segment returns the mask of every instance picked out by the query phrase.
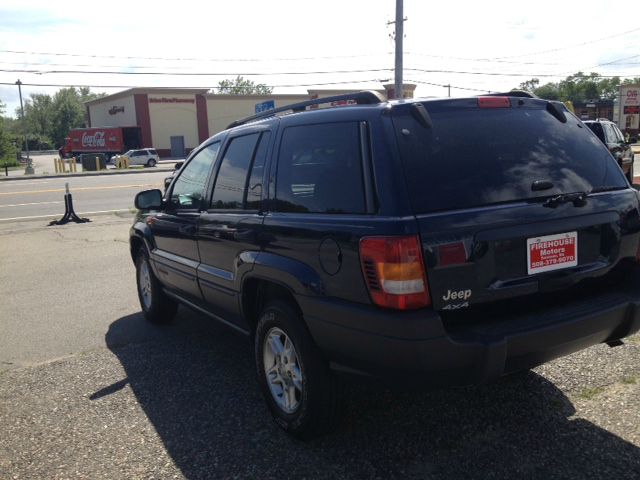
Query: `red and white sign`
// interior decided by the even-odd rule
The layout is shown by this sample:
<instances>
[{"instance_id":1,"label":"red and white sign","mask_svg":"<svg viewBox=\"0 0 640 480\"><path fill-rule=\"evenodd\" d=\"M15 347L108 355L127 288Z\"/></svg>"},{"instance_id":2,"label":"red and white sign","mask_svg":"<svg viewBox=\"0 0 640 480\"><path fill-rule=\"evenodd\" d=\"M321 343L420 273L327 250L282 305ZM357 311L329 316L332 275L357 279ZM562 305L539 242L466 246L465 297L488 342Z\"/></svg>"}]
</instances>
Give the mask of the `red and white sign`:
<instances>
[{"instance_id":1,"label":"red and white sign","mask_svg":"<svg viewBox=\"0 0 640 480\"><path fill-rule=\"evenodd\" d=\"M527 251L528 275L539 273L546 272L569 267L577 266L577 232L566 233L527 239Z\"/></svg>"}]
</instances>

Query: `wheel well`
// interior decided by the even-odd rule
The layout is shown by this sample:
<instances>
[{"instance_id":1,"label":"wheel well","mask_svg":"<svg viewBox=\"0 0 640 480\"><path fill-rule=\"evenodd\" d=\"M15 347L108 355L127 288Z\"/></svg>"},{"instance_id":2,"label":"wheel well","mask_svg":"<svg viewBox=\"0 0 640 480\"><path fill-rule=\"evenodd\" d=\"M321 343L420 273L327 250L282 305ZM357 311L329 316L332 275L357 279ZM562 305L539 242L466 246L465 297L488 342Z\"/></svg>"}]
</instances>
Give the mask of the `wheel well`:
<instances>
[{"instance_id":1,"label":"wheel well","mask_svg":"<svg viewBox=\"0 0 640 480\"><path fill-rule=\"evenodd\" d=\"M258 321L258 316L264 307L272 300L280 300L289 304L302 316L302 312L292 292L286 287L266 280L258 279L249 279L243 284L242 305L244 318L254 331Z\"/></svg>"}]
</instances>

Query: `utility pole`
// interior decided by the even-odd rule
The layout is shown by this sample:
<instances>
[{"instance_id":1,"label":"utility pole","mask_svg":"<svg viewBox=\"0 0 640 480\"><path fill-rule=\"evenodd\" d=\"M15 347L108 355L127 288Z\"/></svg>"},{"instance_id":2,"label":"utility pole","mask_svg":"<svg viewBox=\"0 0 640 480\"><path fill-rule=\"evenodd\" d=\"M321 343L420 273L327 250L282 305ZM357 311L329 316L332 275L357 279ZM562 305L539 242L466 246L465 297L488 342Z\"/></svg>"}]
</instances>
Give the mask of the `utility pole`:
<instances>
[{"instance_id":1,"label":"utility pole","mask_svg":"<svg viewBox=\"0 0 640 480\"><path fill-rule=\"evenodd\" d=\"M396 99L403 99L403 35L404 37L403 28L403 23L405 20L403 17L403 0L396 0L395 41L395 95Z\"/></svg>"},{"instance_id":2,"label":"utility pole","mask_svg":"<svg viewBox=\"0 0 640 480\"><path fill-rule=\"evenodd\" d=\"M16 82L19 88L19 94L21 110L21 116L23 128L23 132L24 140L27 156L27 165L25 169L25 174L34 174L34 170L30 156L28 143L27 128L25 120L23 104L21 89L22 82L18 79Z\"/></svg>"}]
</instances>

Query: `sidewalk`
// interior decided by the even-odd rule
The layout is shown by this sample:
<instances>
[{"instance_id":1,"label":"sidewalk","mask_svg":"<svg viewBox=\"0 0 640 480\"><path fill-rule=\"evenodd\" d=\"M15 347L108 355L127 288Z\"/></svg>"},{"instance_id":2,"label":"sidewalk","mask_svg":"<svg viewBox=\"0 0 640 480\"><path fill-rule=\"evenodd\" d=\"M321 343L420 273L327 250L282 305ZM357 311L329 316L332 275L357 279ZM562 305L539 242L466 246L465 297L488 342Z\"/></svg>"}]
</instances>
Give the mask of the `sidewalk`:
<instances>
[{"instance_id":1,"label":"sidewalk","mask_svg":"<svg viewBox=\"0 0 640 480\"><path fill-rule=\"evenodd\" d=\"M18 168L8 170L8 176L5 175L4 169L0 171L0 181L11 180L49 178L83 176L108 175L159 172L170 172L174 170L175 164L184 159L160 160L156 167L151 168L139 167L132 167L128 169L116 169L114 165L107 164L107 170L95 171L82 171L82 165L78 163L76 164L78 171L75 173L56 173L55 168L54 159L59 157L56 155L41 155L32 157L32 163L35 173L31 175L25 175L26 164ZM68 171L69 167L67 163L65 167Z\"/></svg>"}]
</instances>

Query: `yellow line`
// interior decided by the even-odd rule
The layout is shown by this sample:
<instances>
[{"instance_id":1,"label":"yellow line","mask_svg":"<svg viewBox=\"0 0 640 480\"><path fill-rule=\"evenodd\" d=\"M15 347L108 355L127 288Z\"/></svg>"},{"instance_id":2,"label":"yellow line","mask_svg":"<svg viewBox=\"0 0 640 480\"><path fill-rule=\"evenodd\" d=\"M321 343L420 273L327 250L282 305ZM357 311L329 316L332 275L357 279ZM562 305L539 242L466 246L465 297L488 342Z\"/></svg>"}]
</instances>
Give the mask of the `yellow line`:
<instances>
[{"instance_id":1,"label":"yellow line","mask_svg":"<svg viewBox=\"0 0 640 480\"><path fill-rule=\"evenodd\" d=\"M125 185L113 186L91 187L76 187L72 189L71 193L78 191L97 190L113 189L132 188L153 187L158 185L152 184L144 184L140 185ZM8 195L31 194L35 194L57 192L63 192L67 191L63 188L59 189L54 189L40 190L30 191L8 192L0 192L0 195Z\"/></svg>"}]
</instances>

